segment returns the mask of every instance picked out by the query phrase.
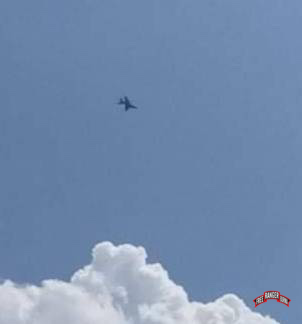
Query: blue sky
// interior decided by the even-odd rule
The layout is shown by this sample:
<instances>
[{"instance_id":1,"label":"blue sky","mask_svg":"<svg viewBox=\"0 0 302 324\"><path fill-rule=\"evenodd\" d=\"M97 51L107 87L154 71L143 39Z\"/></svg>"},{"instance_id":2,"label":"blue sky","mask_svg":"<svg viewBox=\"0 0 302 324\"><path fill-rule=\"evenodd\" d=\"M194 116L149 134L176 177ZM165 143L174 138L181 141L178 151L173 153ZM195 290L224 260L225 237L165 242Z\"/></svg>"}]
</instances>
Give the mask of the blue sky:
<instances>
[{"instance_id":1,"label":"blue sky","mask_svg":"<svg viewBox=\"0 0 302 324\"><path fill-rule=\"evenodd\" d=\"M268 290L278 290L293 300L288 308L272 301L256 309L265 314L270 314L282 323L297 323L302 314L299 305L301 286L301 187L302 183L301 122L301 23L302 6L299 1L208 1L74 0L30 0L26 1L4 0L0 2L0 108L0 149L1 163L0 202L0 277L16 281L37 283L44 278L66 279L77 269L90 260L90 251L94 244L105 240L144 245L151 261L161 262L174 280L184 286L191 298L205 302L230 292L238 294L253 308L253 299ZM127 94L141 109L124 113L116 104L119 96Z\"/></svg>"}]
</instances>

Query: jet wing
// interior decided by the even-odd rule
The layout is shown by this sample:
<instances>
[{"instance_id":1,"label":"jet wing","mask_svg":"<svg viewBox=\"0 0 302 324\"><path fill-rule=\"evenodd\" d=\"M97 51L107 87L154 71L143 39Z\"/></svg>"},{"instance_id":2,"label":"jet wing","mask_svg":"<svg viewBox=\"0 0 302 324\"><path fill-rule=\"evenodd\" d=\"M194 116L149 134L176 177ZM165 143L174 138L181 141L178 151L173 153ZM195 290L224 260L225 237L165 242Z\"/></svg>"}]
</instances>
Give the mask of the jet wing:
<instances>
[{"instance_id":1,"label":"jet wing","mask_svg":"<svg viewBox=\"0 0 302 324\"><path fill-rule=\"evenodd\" d=\"M126 95L124 98L124 100L126 105L131 105L130 101Z\"/></svg>"}]
</instances>

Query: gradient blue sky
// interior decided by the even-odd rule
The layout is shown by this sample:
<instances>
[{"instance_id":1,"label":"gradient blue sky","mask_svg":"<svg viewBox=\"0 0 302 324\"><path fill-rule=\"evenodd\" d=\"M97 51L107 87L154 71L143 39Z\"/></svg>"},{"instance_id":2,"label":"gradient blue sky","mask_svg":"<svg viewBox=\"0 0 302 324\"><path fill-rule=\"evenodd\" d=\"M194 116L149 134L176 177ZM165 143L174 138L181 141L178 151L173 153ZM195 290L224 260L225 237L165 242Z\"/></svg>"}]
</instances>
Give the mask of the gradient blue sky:
<instances>
[{"instance_id":1,"label":"gradient blue sky","mask_svg":"<svg viewBox=\"0 0 302 324\"><path fill-rule=\"evenodd\" d=\"M146 248L151 260L161 262L176 282L184 286L191 298L205 302L229 292L237 293L253 308L253 299L268 290L277 290L292 299L290 308L272 301L258 307L263 314L270 314L282 323L300 323L302 317L301 304L302 237L301 233L302 87L301 1L257 0L250 1L234 0L153 0L1 0L0 5L0 162L0 277L22 282L37 282L46 278L66 279L81 266L89 262L91 249L96 242L107 240L117 243L141 244ZM115 104L120 95L128 94L141 109L125 113Z\"/></svg>"}]
</instances>

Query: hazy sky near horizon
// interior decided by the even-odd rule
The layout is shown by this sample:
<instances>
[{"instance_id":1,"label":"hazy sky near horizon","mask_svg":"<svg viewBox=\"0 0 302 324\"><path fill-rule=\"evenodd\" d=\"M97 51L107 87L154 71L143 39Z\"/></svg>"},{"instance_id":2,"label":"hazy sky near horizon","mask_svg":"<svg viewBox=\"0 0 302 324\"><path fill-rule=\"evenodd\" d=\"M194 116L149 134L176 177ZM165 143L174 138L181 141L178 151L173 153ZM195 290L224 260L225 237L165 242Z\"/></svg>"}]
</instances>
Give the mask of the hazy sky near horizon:
<instances>
[{"instance_id":1,"label":"hazy sky near horizon","mask_svg":"<svg viewBox=\"0 0 302 324\"><path fill-rule=\"evenodd\" d=\"M302 5L300 1L170 0L162 1L122 0L1 0L0 5L0 162L0 277L20 282L38 282L46 278L66 279L76 270L89 262L91 249L95 243L106 240L145 246L151 261L161 262L176 282L182 284L192 299L208 302L226 293L236 293L252 308L253 299L268 290L277 290L292 299L290 307L271 301L256 308L264 314L269 314L282 323L297 324L302 317L299 301L301 288L301 252L302 118L301 27ZM116 103L121 95L128 95L140 109L125 113Z\"/></svg>"}]
</instances>

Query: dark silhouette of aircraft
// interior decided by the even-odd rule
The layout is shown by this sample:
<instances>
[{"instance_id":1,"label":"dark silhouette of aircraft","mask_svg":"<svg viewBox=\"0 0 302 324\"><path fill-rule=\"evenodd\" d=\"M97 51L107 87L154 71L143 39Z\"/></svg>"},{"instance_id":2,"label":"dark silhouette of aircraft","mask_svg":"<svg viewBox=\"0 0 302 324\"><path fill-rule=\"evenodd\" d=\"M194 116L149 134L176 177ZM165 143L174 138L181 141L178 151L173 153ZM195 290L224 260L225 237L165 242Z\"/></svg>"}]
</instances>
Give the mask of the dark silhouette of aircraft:
<instances>
[{"instance_id":1,"label":"dark silhouette of aircraft","mask_svg":"<svg viewBox=\"0 0 302 324\"><path fill-rule=\"evenodd\" d=\"M125 111L127 111L132 108L132 109L136 109L139 107L134 106L130 101L127 96L123 96L125 97L123 99L122 97L118 103L120 105L124 105L125 107Z\"/></svg>"}]
</instances>

